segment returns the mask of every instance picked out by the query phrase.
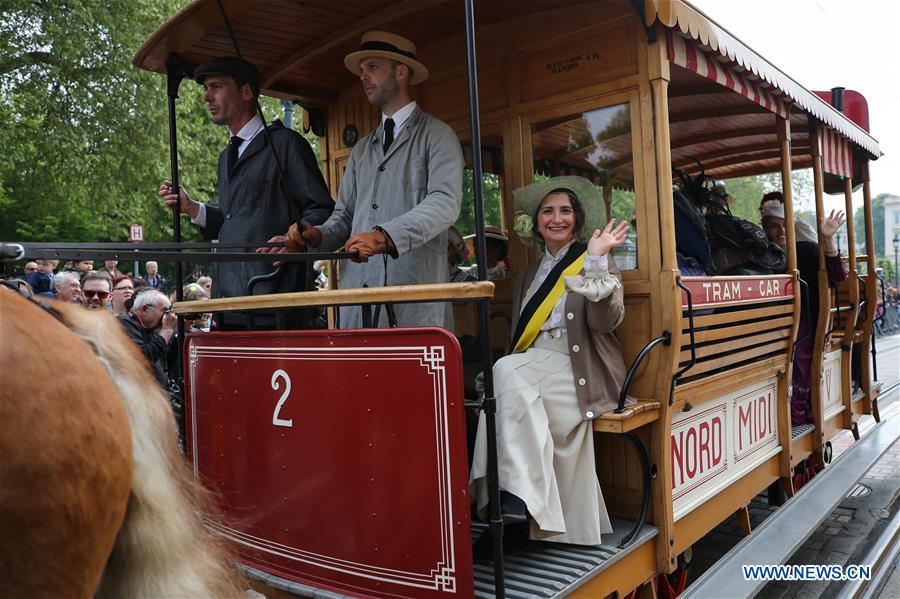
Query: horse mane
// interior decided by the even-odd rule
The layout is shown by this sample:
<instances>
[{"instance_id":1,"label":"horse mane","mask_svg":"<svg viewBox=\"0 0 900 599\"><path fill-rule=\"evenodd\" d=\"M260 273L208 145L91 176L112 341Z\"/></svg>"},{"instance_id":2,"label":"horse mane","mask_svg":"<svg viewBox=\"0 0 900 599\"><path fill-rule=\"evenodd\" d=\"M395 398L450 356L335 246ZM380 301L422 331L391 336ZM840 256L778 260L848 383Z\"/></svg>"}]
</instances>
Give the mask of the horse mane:
<instances>
[{"instance_id":1,"label":"horse mane","mask_svg":"<svg viewBox=\"0 0 900 599\"><path fill-rule=\"evenodd\" d=\"M99 443L75 456L70 449L65 452L70 461L81 457L81 462L69 466L72 483L90 482L95 470L102 470L107 479L128 475L127 458L132 461L130 479L125 484L125 505L115 506L116 493L97 488L92 499L102 505L90 506L84 491L70 497L61 507L74 512L91 510L125 515L108 557L102 574L92 573L96 586L83 596L126 598L133 597L243 597L246 587L235 568L234 557L225 540L207 527L203 520L223 521L211 493L195 479L179 447L173 413L145 358L110 312L86 310L80 306L49 302L60 323L34 303L10 293L0 292L0 301L4 364L9 353L25 352L31 359L65 369L84 368L74 372L77 382L66 380L67 430L83 443L100 438ZM0 492L0 523L6 528L7 473L7 447L12 445L4 429L0 446L4 451L4 475ZM22 406L21 400L6 396L8 384L4 383L2 407L5 424L7 414ZM94 419L103 427L81 432L79 421ZM6 539L21 544L29 543L30 529L21 526L16 532L27 538ZM75 530L59 530L59 546L66 546ZM35 564L35 577L47 578L43 563ZM58 404L44 416L50 420L60 409ZM31 381L37 394L44 380ZM130 456L120 457L127 449L130 424ZM42 473L28 473L29 480L38 480ZM58 587L66 595L73 595L73 588ZM56 556L48 553L42 561L52 562ZM33 426L40 427L43 421L34 419ZM64 391L52 388L52 377L50 393ZM66 489L58 490L62 500ZM122 406L127 417L121 418Z\"/></svg>"}]
</instances>

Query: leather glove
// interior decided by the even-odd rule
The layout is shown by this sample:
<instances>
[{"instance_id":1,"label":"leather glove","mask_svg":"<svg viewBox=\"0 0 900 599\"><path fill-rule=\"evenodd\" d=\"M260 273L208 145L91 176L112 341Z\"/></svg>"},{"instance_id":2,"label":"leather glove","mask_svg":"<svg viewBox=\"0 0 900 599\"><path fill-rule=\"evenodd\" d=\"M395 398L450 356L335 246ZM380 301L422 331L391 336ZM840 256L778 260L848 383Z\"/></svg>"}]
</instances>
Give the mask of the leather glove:
<instances>
[{"instance_id":1,"label":"leather glove","mask_svg":"<svg viewBox=\"0 0 900 599\"><path fill-rule=\"evenodd\" d=\"M372 255L389 252L392 245L386 234L380 230L376 230L371 232L352 234L345 245L345 250L349 252L357 251L357 257L352 261L357 262L367 262Z\"/></svg>"},{"instance_id":2,"label":"leather glove","mask_svg":"<svg viewBox=\"0 0 900 599\"><path fill-rule=\"evenodd\" d=\"M301 223L302 229L295 223L289 229L287 237L285 240L285 245L289 250L296 251L306 246L307 244L316 247L320 245L322 236L320 229L305 222Z\"/></svg>"}]
</instances>

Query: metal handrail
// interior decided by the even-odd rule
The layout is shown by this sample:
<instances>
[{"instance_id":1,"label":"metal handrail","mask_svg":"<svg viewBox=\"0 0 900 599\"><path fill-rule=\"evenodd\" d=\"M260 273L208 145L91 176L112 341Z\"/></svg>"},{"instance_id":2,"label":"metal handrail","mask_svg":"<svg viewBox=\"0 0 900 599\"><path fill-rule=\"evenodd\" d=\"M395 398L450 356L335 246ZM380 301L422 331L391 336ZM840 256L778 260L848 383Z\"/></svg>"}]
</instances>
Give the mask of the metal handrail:
<instances>
[{"instance_id":1,"label":"metal handrail","mask_svg":"<svg viewBox=\"0 0 900 599\"><path fill-rule=\"evenodd\" d=\"M868 318L868 301L867 296L863 296L860 300L858 306L860 310L860 314L857 315L857 319L854 328L856 328L865 323ZM858 282L865 288L866 280L861 275L857 275Z\"/></svg>"},{"instance_id":2,"label":"metal handrail","mask_svg":"<svg viewBox=\"0 0 900 599\"><path fill-rule=\"evenodd\" d=\"M801 316L804 316L807 324L806 330L806 334L801 338L796 339L792 346L791 355L791 363L793 363L797 345L802 341L806 341L812 334L812 322L810 312L810 306L809 287L808 283L801 278L797 277L801 288L802 297L805 301L806 308L804 310L801 302Z\"/></svg>"},{"instance_id":3,"label":"metal handrail","mask_svg":"<svg viewBox=\"0 0 900 599\"><path fill-rule=\"evenodd\" d=\"M613 412L619 414L625 411L625 402L627 397L627 393L637 369L645 358L653 348L661 343L666 346L670 345L672 336L669 331L663 331L663 334L647 343L635 359L629 369L624 380L619 396L618 406Z\"/></svg>"},{"instance_id":4,"label":"metal handrail","mask_svg":"<svg viewBox=\"0 0 900 599\"><path fill-rule=\"evenodd\" d=\"M689 288L684 285L681 280L681 276L677 276L675 281L677 286L681 288L686 293L688 304L687 308L688 312L691 359L687 365L676 373L673 377L673 388L675 382L691 368L696 364L696 345L695 336L694 313L692 299L692 294ZM670 396L670 406L672 400Z\"/></svg>"},{"instance_id":5,"label":"metal handrail","mask_svg":"<svg viewBox=\"0 0 900 599\"><path fill-rule=\"evenodd\" d=\"M631 529L623 538L618 546L621 550L629 545L635 538L645 522L650 503L651 495L651 480L652 476L650 462L648 454L641 441L633 432L622 433L616 435L623 437L631 443L637 452L641 464L642 476L642 497L638 517Z\"/></svg>"}]
</instances>

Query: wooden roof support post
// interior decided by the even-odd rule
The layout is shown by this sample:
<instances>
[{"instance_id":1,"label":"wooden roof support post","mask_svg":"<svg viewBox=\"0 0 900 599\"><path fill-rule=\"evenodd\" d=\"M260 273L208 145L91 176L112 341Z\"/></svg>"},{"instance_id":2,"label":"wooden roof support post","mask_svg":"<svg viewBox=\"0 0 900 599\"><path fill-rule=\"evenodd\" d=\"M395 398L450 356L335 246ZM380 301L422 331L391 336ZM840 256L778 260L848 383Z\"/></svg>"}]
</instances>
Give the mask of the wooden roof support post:
<instances>
[{"instance_id":1,"label":"wooden roof support post","mask_svg":"<svg viewBox=\"0 0 900 599\"><path fill-rule=\"evenodd\" d=\"M851 359L855 328L859 312L859 282L857 276L858 272L856 260L855 233L853 223L853 180L847 176L844 180L844 188L847 235L848 269L848 278L845 282L848 288L848 300L852 309L843 313L843 336L841 366L842 395L845 408L843 415L844 428L851 429L853 424L852 379ZM858 432L854 429L854 436L858 436Z\"/></svg>"},{"instance_id":2,"label":"wooden roof support post","mask_svg":"<svg viewBox=\"0 0 900 599\"><path fill-rule=\"evenodd\" d=\"M821 381L825 348L825 340L830 321L831 297L825 265L824 243L818 225L819 219L824 218L823 190L824 186L818 122L813 117L809 117L810 137L809 141L812 160L814 191L816 211L818 243L818 275L816 288L810 286L809 293L818 293L819 301L819 314L809 316L816 319L816 332L813 342L813 353L810 372L810 381L816 381L810 384L810 396L816 429L812 434L813 460L817 467L823 467L824 431L824 414L820 381Z\"/></svg>"},{"instance_id":3,"label":"wooden roof support post","mask_svg":"<svg viewBox=\"0 0 900 599\"><path fill-rule=\"evenodd\" d=\"M663 329L672 332L671 346L661 348L657 358L658 370L668 375L659 377L655 392L660 401L660 416L651 426L650 460L657 466L657 474L652 483L652 508L653 520L659 531L657 539L657 567L660 572L673 572L677 566L677 558L672 496L671 425L670 401L673 393L671 375L676 372L681 333L681 291L674 283L678 272L675 251L674 220L668 102L668 86L671 74L663 26L658 25L656 41L647 45L648 61L648 74L652 112L654 165L645 165L646 190L655 190L655 194L648 193L645 202L647 211L656 209L658 214L660 247L660 277L650 277L658 281L655 293L661 315L660 322Z\"/></svg>"},{"instance_id":4,"label":"wooden roof support post","mask_svg":"<svg viewBox=\"0 0 900 599\"><path fill-rule=\"evenodd\" d=\"M857 159L861 160L861 175L864 203L864 211L866 242L866 257L867 265L865 291L865 296L867 303L867 317L863 327L863 343L860 349L862 358L861 363L861 371L866 412L871 414L880 421L877 405L877 396L873 391L873 382L877 377L877 372L873 372L872 363L868 358L874 342L872 337L878 296L877 280L875 276L876 262L876 255L868 160L857 155Z\"/></svg>"},{"instance_id":5,"label":"wooden roof support post","mask_svg":"<svg viewBox=\"0 0 900 599\"><path fill-rule=\"evenodd\" d=\"M799 327L801 304L801 290L797 266L796 235L793 208L792 183L791 136L790 120L776 116L776 129L781 152L781 168L782 190L784 197L785 226L787 243L787 264L786 273L794 276L793 322L790 339L795 343ZM778 386L778 430L779 442L784 449L779 458L779 473L782 487L788 497L793 496L791 461L792 432L790 402L790 385L792 378L792 352L788 352L785 369Z\"/></svg>"}]
</instances>

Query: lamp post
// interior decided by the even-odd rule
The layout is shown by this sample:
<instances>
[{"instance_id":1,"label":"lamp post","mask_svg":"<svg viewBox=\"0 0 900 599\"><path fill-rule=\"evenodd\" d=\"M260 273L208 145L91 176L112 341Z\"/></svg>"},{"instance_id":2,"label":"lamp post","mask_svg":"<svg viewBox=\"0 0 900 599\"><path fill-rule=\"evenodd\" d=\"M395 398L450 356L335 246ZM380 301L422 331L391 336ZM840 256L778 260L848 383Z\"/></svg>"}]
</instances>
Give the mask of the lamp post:
<instances>
[{"instance_id":1,"label":"lamp post","mask_svg":"<svg viewBox=\"0 0 900 599\"><path fill-rule=\"evenodd\" d=\"M893 240L893 245L895 257L894 264L894 288L898 287L898 250L900 250L900 234L895 234Z\"/></svg>"}]
</instances>

